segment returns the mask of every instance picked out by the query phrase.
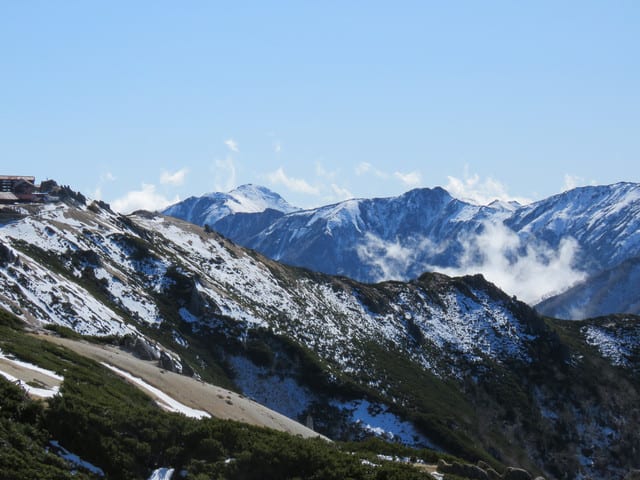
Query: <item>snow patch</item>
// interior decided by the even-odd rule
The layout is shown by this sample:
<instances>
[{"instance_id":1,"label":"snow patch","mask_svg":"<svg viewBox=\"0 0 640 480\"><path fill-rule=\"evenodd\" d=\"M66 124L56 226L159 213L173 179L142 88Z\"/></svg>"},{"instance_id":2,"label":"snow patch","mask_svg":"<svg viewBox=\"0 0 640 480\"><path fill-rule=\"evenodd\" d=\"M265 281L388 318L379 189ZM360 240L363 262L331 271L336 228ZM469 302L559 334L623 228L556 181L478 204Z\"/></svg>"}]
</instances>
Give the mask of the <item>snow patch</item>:
<instances>
[{"instance_id":1,"label":"snow patch","mask_svg":"<svg viewBox=\"0 0 640 480\"><path fill-rule=\"evenodd\" d=\"M87 470L96 475L103 477L105 476L104 471L100 468L82 459L77 455L70 452L59 444L59 442L52 439L49 443L53 448L55 453L59 456L75 466Z\"/></svg>"},{"instance_id":2,"label":"snow patch","mask_svg":"<svg viewBox=\"0 0 640 480\"><path fill-rule=\"evenodd\" d=\"M411 423L401 420L394 414L388 411L385 406L377 404L372 404L366 400L356 400L349 402L342 402L334 401L330 404L349 414L352 422L361 425L363 429L375 435L391 440L399 440L406 445L422 446L437 450L443 450L423 435L418 432Z\"/></svg>"},{"instance_id":3,"label":"snow patch","mask_svg":"<svg viewBox=\"0 0 640 480\"><path fill-rule=\"evenodd\" d=\"M171 480L174 473L175 469L171 468L157 468L151 475L148 480Z\"/></svg>"}]
</instances>

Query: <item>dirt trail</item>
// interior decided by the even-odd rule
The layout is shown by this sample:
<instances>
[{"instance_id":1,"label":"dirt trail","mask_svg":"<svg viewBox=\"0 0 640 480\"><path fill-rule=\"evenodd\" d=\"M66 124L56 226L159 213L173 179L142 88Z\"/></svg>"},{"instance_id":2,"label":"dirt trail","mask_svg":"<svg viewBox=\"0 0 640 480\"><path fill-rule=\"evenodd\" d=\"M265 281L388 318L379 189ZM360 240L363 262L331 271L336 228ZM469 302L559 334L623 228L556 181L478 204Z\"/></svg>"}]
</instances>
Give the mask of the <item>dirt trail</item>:
<instances>
[{"instance_id":1,"label":"dirt trail","mask_svg":"<svg viewBox=\"0 0 640 480\"><path fill-rule=\"evenodd\" d=\"M153 362L141 360L115 347L98 345L82 341L67 339L46 334L39 337L70 349L83 356L118 367L141 379L182 403L193 408L206 411L216 418L234 420L254 425L266 427L304 437L321 437L320 435L297 422L234 392L181 375L161 369Z\"/></svg>"}]
</instances>

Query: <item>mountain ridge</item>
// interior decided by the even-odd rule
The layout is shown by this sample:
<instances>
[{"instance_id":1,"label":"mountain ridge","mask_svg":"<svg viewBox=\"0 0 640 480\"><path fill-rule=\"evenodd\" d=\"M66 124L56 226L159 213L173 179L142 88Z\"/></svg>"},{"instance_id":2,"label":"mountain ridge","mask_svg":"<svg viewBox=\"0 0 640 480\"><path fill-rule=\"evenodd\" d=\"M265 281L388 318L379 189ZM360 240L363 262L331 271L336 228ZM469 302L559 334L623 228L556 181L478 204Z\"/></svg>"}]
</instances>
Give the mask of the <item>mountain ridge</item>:
<instances>
[{"instance_id":1,"label":"mountain ridge","mask_svg":"<svg viewBox=\"0 0 640 480\"><path fill-rule=\"evenodd\" d=\"M526 299L533 304L560 293L586 277L594 276L640 254L640 186L629 181L610 185L581 187L526 205L500 202L476 205L457 199L440 187L414 189L395 197L349 200L330 205L287 213L267 212L230 215L209 226L238 243L284 263L306 267L326 273L349 276L360 281L373 282L389 279L407 280L418 277L424 270L465 273L492 270L493 264L502 263L512 267L519 261L543 271L547 269L558 281L557 286ZM495 245L487 250L492 234ZM519 282L515 278L511 282L516 288ZM634 303L633 299L626 299L627 304ZM188 222L195 219L183 216Z\"/></svg>"}]
</instances>

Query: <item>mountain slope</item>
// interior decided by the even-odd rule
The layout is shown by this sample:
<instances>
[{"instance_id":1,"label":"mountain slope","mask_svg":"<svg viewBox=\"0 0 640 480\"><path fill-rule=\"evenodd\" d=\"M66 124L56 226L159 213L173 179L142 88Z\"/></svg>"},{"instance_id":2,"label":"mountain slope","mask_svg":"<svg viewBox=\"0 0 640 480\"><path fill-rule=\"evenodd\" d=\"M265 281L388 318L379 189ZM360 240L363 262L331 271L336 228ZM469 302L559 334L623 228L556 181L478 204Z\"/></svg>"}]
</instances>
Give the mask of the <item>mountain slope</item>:
<instances>
[{"instance_id":1,"label":"mountain slope","mask_svg":"<svg viewBox=\"0 0 640 480\"><path fill-rule=\"evenodd\" d=\"M640 314L640 299L637 287L640 283L640 257L634 257L625 261L618 266L604 271L585 280L559 295L546 300L537 305L536 309L546 315L567 319L574 319L578 320L603 316L618 312Z\"/></svg>"},{"instance_id":2,"label":"mountain slope","mask_svg":"<svg viewBox=\"0 0 640 480\"><path fill-rule=\"evenodd\" d=\"M293 476L306 479L316 478L372 480L386 478L395 480L428 478L410 465L380 459L363 451L347 450L320 439L307 439L241 423L209 418L196 419L160 410L148 395L126 382L108 368L81 355L24 332L15 318L0 309L0 347L33 366L63 378L59 394L47 399L47 404L31 399L17 386L0 377L0 478L13 480L114 479L141 480L157 478L196 478L255 479L276 480ZM231 394L226 399L238 400L237 395ZM426 454L423 459L434 460Z\"/></svg>"},{"instance_id":3,"label":"mountain slope","mask_svg":"<svg viewBox=\"0 0 640 480\"><path fill-rule=\"evenodd\" d=\"M313 423L316 430L334 439L357 439L374 433L415 445L430 446L474 461L482 459L497 467L515 463L558 479L565 473L614 478L634 466L633 449L639 448L633 421L640 399L636 375L638 335L624 329L638 320L633 318L612 318L607 352L593 347L589 328L569 333L566 326L542 318L524 304L507 295L480 276L451 278L441 274L425 274L410 282L388 282L372 285L286 266L235 245L218 234L179 220L143 212L128 216L115 215L106 205L73 199L65 203L20 207L23 216L0 225L0 303L27 322L63 325L78 332L106 337L106 341L157 359L172 370L233 387L295 420ZM628 359L626 363L615 362L610 352L617 350ZM452 204L452 214L462 215L465 207ZM438 208L438 196L447 204L444 193L435 192L434 208ZM620 445L614 459L606 456L614 445ZM351 223L341 216L334 226ZM619 332L625 342L615 343Z\"/></svg>"}]
</instances>

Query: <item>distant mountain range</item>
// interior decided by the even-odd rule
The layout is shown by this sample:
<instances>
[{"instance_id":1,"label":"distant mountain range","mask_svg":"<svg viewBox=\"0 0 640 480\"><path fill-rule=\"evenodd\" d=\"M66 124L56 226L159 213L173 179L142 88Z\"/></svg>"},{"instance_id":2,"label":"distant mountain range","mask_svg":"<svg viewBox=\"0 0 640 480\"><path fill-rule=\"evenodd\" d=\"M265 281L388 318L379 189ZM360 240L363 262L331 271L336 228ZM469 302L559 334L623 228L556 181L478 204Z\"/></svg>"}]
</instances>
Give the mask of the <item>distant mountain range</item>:
<instances>
[{"instance_id":1,"label":"distant mountain range","mask_svg":"<svg viewBox=\"0 0 640 480\"><path fill-rule=\"evenodd\" d=\"M112 344L158 362L162 368L233 389L335 440L360 440L371 435L432 450L431 459L453 454L475 465L458 470L457 478L530 478L507 475L507 465L517 465L548 478L620 478L637 465L640 352L640 318L629 315L582 321L548 319L478 275L453 277L436 273L422 274L408 282L390 281L372 285L282 264L237 245L213 231L174 218L147 212L119 216L102 202L88 202L82 195L60 190L57 203L0 207L0 244L0 346L32 363L56 370L64 379L51 411L37 410L52 421L36 423L51 430L38 435L40 444L51 436L95 466L116 472L129 445L135 446L135 459L126 460L128 470L165 466L195 472L214 472L222 478L248 478L225 475L229 457L244 463L251 447L238 440L238 426L228 427L198 451L199 439L209 427L193 425L179 432L173 419L155 422L166 440L160 445L151 426L154 402L117 386L112 377L56 348L26 347L34 338L11 339L5 327L23 321L35 329L46 325L65 336ZM484 218L541 219L539 214L516 215L524 208L511 205L472 206L451 198L443 189L412 191L396 199L356 200L312 211L281 213L274 223L298 222L301 239L321 225L330 237L375 224L378 236L419 228L430 234L482 231ZM13 445L4 416L5 402L0 410L0 443ZM275 454L262 449L256 458L271 468ZM629 195L635 187L620 185L610 190ZM336 445L336 451L352 452L357 447ZM497 468L505 475L478 477ZM382 474L365 478L415 478ZM129 411L125 425L114 421ZM28 422L30 409L16 418ZM134 420L142 405L145 418ZM112 478L147 478L120 474ZM175 453L158 457L157 450ZM90 386L92 399L84 399ZM435 219L444 210L450 215Z\"/></svg>"},{"instance_id":2,"label":"distant mountain range","mask_svg":"<svg viewBox=\"0 0 640 480\"><path fill-rule=\"evenodd\" d=\"M617 269L628 270L624 263L640 255L640 185L633 183L619 183L614 185L581 187L528 205L500 202L482 206L458 200L441 188L417 189L393 198L356 199L308 210L295 209L275 193L263 187L243 186L228 194L217 193L186 200L167 209L164 213L201 225L207 225L235 242L281 262L331 274L344 275L363 282L416 278L426 271L440 271L452 274L483 272L489 277L494 273L498 284L501 277L508 277L509 284L502 287L537 306L543 313L564 318L585 318L593 314L620 313L617 308L624 308L625 313L638 313L640 294L615 282L625 274L608 274L607 298L584 300L578 292L588 296L597 277L602 288L602 276ZM243 198L245 190L251 192L252 204L260 208L242 208L231 199ZM574 293L551 299L572 287Z\"/></svg>"}]
</instances>

